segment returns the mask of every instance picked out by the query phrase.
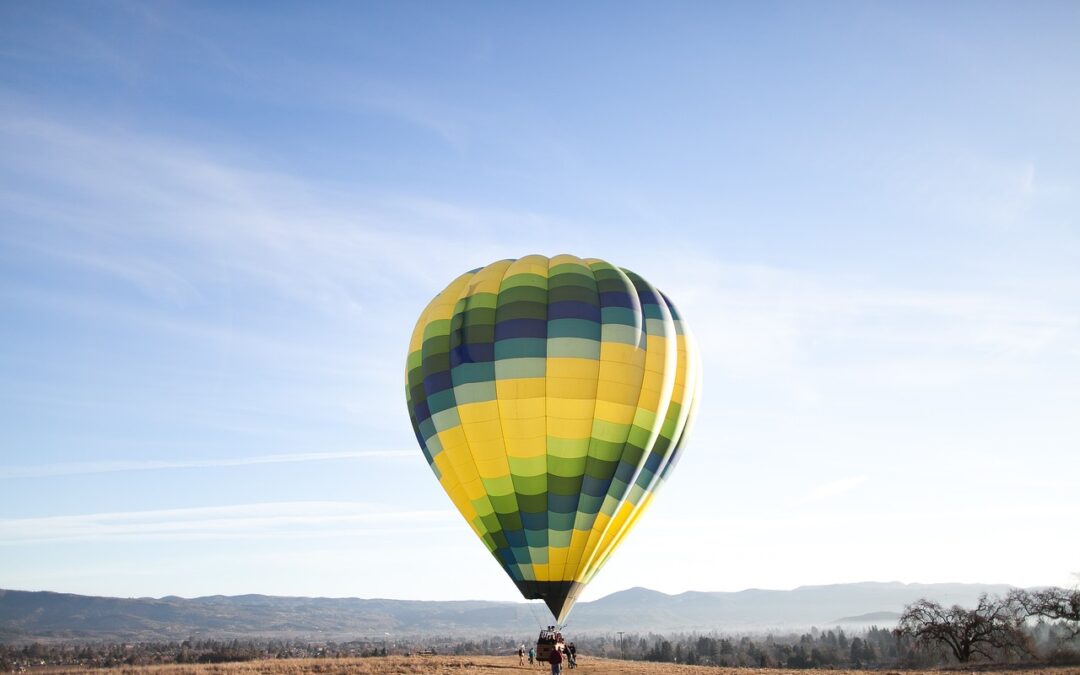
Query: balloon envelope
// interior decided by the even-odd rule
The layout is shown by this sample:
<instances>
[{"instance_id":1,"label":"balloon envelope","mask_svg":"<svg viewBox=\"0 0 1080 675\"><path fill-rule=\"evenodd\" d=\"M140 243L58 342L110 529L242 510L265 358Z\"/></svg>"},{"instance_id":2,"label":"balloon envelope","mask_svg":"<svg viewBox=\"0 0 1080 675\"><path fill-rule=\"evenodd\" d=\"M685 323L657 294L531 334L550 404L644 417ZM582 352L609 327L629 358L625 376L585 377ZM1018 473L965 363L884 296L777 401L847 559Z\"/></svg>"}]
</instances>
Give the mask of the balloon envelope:
<instances>
[{"instance_id":1,"label":"balloon envelope","mask_svg":"<svg viewBox=\"0 0 1080 675\"><path fill-rule=\"evenodd\" d=\"M580 593L628 532L679 458L700 395L699 358L692 337L671 302L641 277L600 260L531 255L517 260L502 260L459 276L423 310L412 336L407 363L407 401L413 427L426 459L453 503L526 598L543 599L561 625Z\"/></svg>"}]
</instances>

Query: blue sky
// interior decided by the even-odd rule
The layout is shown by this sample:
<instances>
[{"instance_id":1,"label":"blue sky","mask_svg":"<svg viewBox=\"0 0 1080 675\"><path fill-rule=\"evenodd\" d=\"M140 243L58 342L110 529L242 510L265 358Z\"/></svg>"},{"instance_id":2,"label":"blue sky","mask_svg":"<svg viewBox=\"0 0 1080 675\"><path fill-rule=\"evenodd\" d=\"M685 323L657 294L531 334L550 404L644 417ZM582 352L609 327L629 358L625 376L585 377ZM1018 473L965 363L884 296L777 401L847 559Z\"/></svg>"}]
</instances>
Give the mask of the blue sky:
<instances>
[{"instance_id":1,"label":"blue sky","mask_svg":"<svg viewBox=\"0 0 1080 675\"><path fill-rule=\"evenodd\" d=\"M604 258L645 275L678 303L703 345L703 406L686 455L654 507L589 589L584 600L637 584L669 592L877 580L1068 584L1080 570L1080 491L1080 41L1080 8L1071 3L733 3L457 4L8 3L0 14L0 587L128 596L257 593L369 597L515 599L517 591L470 533L430 473L409 428L402 383L407 338L422 306L458 273L505 257L566 252Z\"/></svg>"}]
</instances>

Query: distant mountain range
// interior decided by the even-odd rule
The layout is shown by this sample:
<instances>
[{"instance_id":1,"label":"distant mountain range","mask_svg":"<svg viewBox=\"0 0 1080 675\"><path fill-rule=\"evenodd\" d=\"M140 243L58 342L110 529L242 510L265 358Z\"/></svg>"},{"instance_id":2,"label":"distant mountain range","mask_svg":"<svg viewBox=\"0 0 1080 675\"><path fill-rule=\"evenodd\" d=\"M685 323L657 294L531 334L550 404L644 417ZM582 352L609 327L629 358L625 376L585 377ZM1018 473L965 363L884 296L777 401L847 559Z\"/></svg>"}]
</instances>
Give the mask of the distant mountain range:
<instances>
[{"instance_id":1,"label":"distant mountain range","mask_svg":"<svg viewBox=\"0 0 1080 675\"><path fill-rule=\"evenodd\" d=\"M474 601L413 601L378 599L278 597L261 595L145 598L109 598L47 592L0 590L0 642L107 640L128 641L274 637L316 641L344 641L363 637L450 636L528 635L552 620L542 604ZM752 589L736 592L689 592L673 595L635 587L574 607L566 631L579 633L714 631L731 633L799 630L814 626L859 629L873 624L892 627L904 605L924 597L946 604L973 605L980 593L1005 594L1012 586L975 584L913 584L868 582L771 590Z\"/></svg>"}]
</instances>

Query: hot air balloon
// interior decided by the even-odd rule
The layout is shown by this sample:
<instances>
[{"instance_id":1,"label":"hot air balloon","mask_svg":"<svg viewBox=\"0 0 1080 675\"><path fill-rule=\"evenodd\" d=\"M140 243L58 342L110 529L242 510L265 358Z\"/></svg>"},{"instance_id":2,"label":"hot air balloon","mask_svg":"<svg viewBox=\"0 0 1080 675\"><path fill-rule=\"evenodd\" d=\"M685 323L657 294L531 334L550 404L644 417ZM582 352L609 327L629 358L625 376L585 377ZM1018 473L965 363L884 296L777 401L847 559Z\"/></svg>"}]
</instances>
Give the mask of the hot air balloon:
<instances>
[{"instance_id":1,"label":"hot air balloon","mask_svg":"<svg viewBox=\"0 0 1080 675\"><path fill-rule=\"evenodd\" d=\"M679 459L700 395L700 362L693 338L670 300L640 276L599 259L532 255L518 259L499 261L459 276L423 310L412 335L406 367L406 395L411 422L426 460L457 509L527 599L542 599L562 625L579 595L631 529Z\"/></svg>"}]
</instances>

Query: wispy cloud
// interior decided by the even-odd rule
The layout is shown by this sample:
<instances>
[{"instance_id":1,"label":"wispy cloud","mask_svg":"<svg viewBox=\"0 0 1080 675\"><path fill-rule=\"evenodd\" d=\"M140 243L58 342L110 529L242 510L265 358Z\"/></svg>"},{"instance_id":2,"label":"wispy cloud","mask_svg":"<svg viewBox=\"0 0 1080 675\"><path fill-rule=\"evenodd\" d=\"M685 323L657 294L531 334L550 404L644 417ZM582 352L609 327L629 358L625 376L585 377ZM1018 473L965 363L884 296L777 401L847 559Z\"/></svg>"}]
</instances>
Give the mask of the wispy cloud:
<instances>
[{"instance_id":1,"label":"wispy cloud","mask_svg":"<svg viewBox=\"0 0 1080 675\"><path fill-rule=\"evenodd\" d=\"M371 80L359 83L349 83L350 86L341 87L340 82L335 84L335 90L349 92L353 98L346 98L346 102L352 107L370 108L400 119L434 134L458 151L466 149L469 141L467 115L464 111L452 109L444 103L416 91Z\"/></svg>"},{"instance_id":2,"label":"wispy cloud","mask_svg":"<svg viewBox=\"0 0 1080 675\"><path fill-rule=\"evenodd\" d=\"M57 516L0 520L0 545L14 545L50 542L76 541L248 539L307 539L346 536L393 534L404 531L440 531L461 526L452 511L394 510L370 504L349 502L277 502L226 506Z\"/></svg>"},{"instance_id":3,"label":"wispy cloud","mask_svg":"<svg viewBox=\"0 0 1080 675\"><path fill-rule=\"evenodd\" d=\"M1004 160L997 156L978 154L959 148L935 148L916 151L908 160L921 169L897 172L893 181L887 182L900 198L902 203L915 205L924 214L952 222L983 227L1010 227L1033 224L1029 218L1040 197L1054 196L1068 189L1061 186L1049 185L1039 179L1034 162L1024 159Z\"/></svg>"},{"instance_id":4,"label":"wispy cloud","mask_svg":"<svg viewBox=\"0 0 1080 675\"><path fill-rule=\"evenodd\" d=\"M959 289L947 286L918 288L884 284L879 280L755 265L730 264L698 254L687 254L671 295L676 298L701 341L708 363L738 374L791 378L798 370L825 363L833 374L857 365L858 376L889 384L920 385L959 381L987 374L1022 371L1034 363L1080 344L1080 304L1080 277L1045 280L1010 280L1009 284ZM817 356L815 350L827 352L827 360ZM858 363L849 363L849 357L858 357Z\"/></svg>"},{"instance_id":5,"label":"wispy cloud","mask_svg":"<svg viewBox=\"0 0 1080 675\"><path fill-rule=\"evenodd\" d=\"M402 450L364 451L278 454L231 458L221 458L190 460L162 460L71 462L45 464L33 466L7 466L0 468L0 479L93 474L120 472L246 466L252 465L361 459L416 458L417 452Z\"/></svg>"},{"instance_id":6,"label":"wispy cloud","mask_svg":"<svg viewBox=\"0 0 1080 675\"><path fill-rule=\"evenodd\" d=\"M440 285L466 267L505 257L504 243L515 240L528 251L559 232L580 231L580 227L528 211L515 212L437 200L428 196L306 180L268 168L259 157L233 155L187 143L79 121L57 119L30 109L0 109L0 147L6 151L0 165L26 185L9 185L5 202L9 222L48 222L45 228L11 228L1 234L9 243L118 280L151 297L183 303L204 289L253 286L325 314L362 316L372 294L392 289Z\"/></svg>"}]
</instances>

